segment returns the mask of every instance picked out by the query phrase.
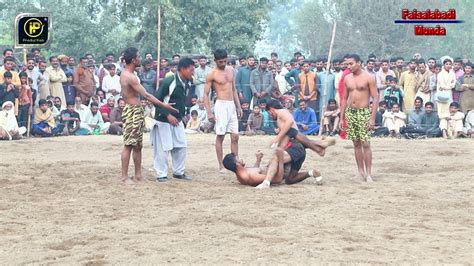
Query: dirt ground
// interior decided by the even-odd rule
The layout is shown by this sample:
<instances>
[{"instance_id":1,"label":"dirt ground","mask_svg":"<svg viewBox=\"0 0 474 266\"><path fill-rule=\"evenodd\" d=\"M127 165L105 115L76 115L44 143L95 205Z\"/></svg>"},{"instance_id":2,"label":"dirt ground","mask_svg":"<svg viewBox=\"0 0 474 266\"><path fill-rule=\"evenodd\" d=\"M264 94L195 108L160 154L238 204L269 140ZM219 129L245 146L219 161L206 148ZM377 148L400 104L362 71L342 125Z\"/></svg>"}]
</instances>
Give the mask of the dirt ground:
<instances>
[{"instance_id":1,"label":"dirt ground","mask_svg":"<svg viewBox=\"0 0 474 266\"><path fill-rule=\"evenodd\" d=\"M309 151L303 169L315 168L321 170L326 181L323 186L316 186L314 179L290 186L283 185L262 191L240 185L232 173L221 174L217 172L213 135L189 135L187 173L195 177L193 181L150 182L130 187L117 183L120 168L121 136L62 137L45 139L36 138L12 142L0 142L0 257L2 264L69 264L73 263L94 264L170 263L175 264L244 264L387 263L463 263L473 263L473 196L474 142L470 140L417 140L377 139L373 141L375 183L367 184L355 179L356 170L351 143L341 140L322 158ZM240 137L241 158L253 165L255 152L261 148L267 161L271 155L267 146L271 137ZM147 136L144 149L144 173L151 178L152 152ZM226 139L225 152L229 151L230 141Z\"/></svg>"}]
</instances>

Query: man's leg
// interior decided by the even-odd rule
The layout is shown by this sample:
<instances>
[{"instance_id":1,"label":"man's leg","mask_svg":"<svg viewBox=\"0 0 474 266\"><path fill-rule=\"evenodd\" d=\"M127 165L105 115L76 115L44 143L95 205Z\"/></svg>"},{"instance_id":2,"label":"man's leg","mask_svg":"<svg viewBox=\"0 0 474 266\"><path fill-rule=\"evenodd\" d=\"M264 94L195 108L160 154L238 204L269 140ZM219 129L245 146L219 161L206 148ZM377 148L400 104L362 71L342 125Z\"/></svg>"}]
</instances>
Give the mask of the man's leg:
<instances>
[{"instance_id":1,"label":"man's leg","mask_svg":"<svg viewBox=\"0 0 474 266\"><path fill-rule=\"evenodd\" d=\"M133 158L135 170L135 174L134 179L138 181L144 181L141 171L142 153L142 145L141 143L133 147Z\"/></svg>"},{"instance_id":2,"label":"man's leg","mask_svg":"<svg viewBox=\"0 0 474 266\"><path fill-rule=\"evenodd\" d=\"M222 171L224 168L222 163L223 157L223 143L225 136L226 135L216 135L215 149L216 151L217 158L219 165L219 171Z\"/></svg>"},{"instance_id":3,"label":"man's leg","mask_svg":"<svg viewBox=\"0 0 474 266\"><path fill-rule=\"evenodd\" d=\"M128 166L129 168L130 155L132 150L132 146L124 146L123 150L122 151L121 158L122 170L122 174L120 180L122 183L130 184L134 182L130 180L128 176Z\"/></svg>"},{"instance_id":4,"label":"man's leg","mask_svg":"<svg viewBox=\"0 0 474 266\"><path fill-rule=\"evenodd\" d=\"M231 152L235 154L238 158L238 145L239 135L237 134L231 134ZM222 149L221 150L222 152ZM222 163L222 160L221 161Z\"/></svg>"},{"instance_id":5,"label":"man's leg","mask_svg":"<svg viewBox=\"0 0 474 266\"><path fill-rule=\"evenodd\" d=\"M186 149L187 151L186 147L181 147L183 148L175 148L171 151L173 170L173 174L176 175L184 175L185 173Z\"/></svg>"},{"instance_id":6,"label":"man's leg","mask_svg":"<svg viewBox=\"0 0 474 266\"><path fill-rule=\"evenodd\" d=\"M287 179L285 180L287 185L288 183L289 185L298 183L312 176L308 173L310 172L299 172L296 170L291 170L289 175ZM312 170L313 172L313 176L316 177L320 177L321 175L321 173L320 172L316 170Z\"/></svg>"},{"instance_id":7,"label":"man's leg","mask_svg":"<svg viewBox=\"0 0 474 266\"><path fill-rule=\"evenodd\" d=\"M368 182L373 182L372 175L371 177L372 159L372 153L370 143L369 141L366 141L362 142L363 151L364 163L365 164L366 180Z\"/></svg>"},{"instance_id":8,"label":"man's leg","mask_svg":"<svg viewBox=\"0 0 474 266\"><path fill-rule=\"evenodd\" d=\"M333 138L328 138L328 139L312 141L308 137L301 133L298 133L295 139L302 144L306 148L308 148L312 150L318 154L318 155L323 156L325 155L325 150L326 148L335 144L335 139Z\"/></svg>"},{"instance_id":9,"label":"man's leg","mask_svg":"<svg viewBox=\"0 0 474 266\"><path fill-rule=\"evenodd\" d=\"M354 140L353 143L354 145L355 157L358 170L358 173L360 177L364 177L364 155L363 151L362 142L361 140Z\"/></svg>"}]
</instances>

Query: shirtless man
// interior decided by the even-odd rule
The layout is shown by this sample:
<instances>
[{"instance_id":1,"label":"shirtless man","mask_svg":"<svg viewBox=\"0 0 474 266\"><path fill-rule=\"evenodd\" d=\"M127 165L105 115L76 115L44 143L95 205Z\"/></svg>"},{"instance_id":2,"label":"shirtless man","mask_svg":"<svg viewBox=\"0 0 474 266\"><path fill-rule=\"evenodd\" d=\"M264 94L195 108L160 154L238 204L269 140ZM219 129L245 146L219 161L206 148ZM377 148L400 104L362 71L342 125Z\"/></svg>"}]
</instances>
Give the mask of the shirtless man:
<instances>
[{"instance_id":1,"label":"shirtless man","mask_svg":"<svg viewBox=\"0 0 474 266\"><path fill-rule=\"evenodd\" d=\"M335 144L335 138L327 138L323 140L313 141L303 134L298 131L298 128L291 113L286 108L285 110L277 100L271 99L267 104L266 108L270 115L272 119L276 120L278 130L279 130L277 135L271 143L272 148L278 147L284 149L290 140L294 139L300 143L306 148L308 148L312 150L321 156L324 156L326 148Z\"/></svg>"},{"instance_id":2,"label":"shirtless man","mask_svg":"<svg viewBox=\"0 0 474 266\"><path fill-rule=\"evenodd\" d=\"M215 123L216 139L215 146L219 167L219 171L223 173L223 166L222 162L223 156L223 148L222 146L226 133L231 133L231 152L237 156L238 156L238 140L239 136L238 125L238 121L242 116L242 112L238 95L235 84L235 73L234 69L226 64L227 60L227 52L222 49L217 49L214 53L214 60L216 64L216 68L212 69L206 77L206 81L204 91L204 104L208 114L208 120ZM214 108L214 114L212 111L210 106L209 95L211 85L214 87L217 98Z\"/></svg>"},{"instance_id":3,"label":"shirtless man","mask_svg":"<svg viewBox=\"0 0 474 266\"><path fill-rule=\"evenodd\" d=\"M375 124L375 119L378 107L378 100L373 101L372 109L369 108L370 98L374 99L378 99L377 87L372 75L361 69L361 61L358 55L354 54L347 57L347 67L351 70L351 74L346 76L344 82L344 97L341 103L341 113L340 128L344 128L344 117L347 121L347 137L353 141L354 145L355 155L359 177L364 178L368 182L373 182L371 173L372 163L372 153L370 143L371 132L374 128Z\"/></svg>"},{"instance_id":4,"label":"shirtless man","mask_svg":"<svg viewBox=\"0 0 474 266\"><path fill-rule=\"evenodd\" d=\"M275 156L267 166L261 166L261 162L263 155L259 150L256 154L256 161L253 167L245 167L245 163L235 155L232 153L226 155L223 161L225 168L235 173L238 180L242 185L256 186L256 188L261 189L269 188L271 184L279 184L284 180L286 184L293 184L298 183L310 177L315 177L318 185L322 185L323 178L319 172L312 169L306 172L299 172L300 169L305 159L306 155L303 145L297 142L292 142L291 147L286 150L279 148L275 148Z\"/></svg>"},{"instance_id":5,"label":"shirtless man","mask_svg":"<svg viewBox=\"0 0 474 266\"><path fill-rule=\"evenodd\" d=\"M179 112L175 108L158 100L152 95L148 93L142 85L138 81L137 77L134 73L135 69L141 65L141 56L136 48L131 47L126 49L123 56L126 63L124 70L121 74L120 79L120 83L122 88L121 92L126 103L122 116L123 124L124 147L121 155L122 173L119 181L128 184L133 184L133 182L128 176L128 170L131 153L133 149L133 158L135 169L135 174L134 179L137 181L144 181L141 171L143 133L144 121L144 110L140 102L140 95L154 104L162 107L172 112Z\"/></svg>"}]
</instances>

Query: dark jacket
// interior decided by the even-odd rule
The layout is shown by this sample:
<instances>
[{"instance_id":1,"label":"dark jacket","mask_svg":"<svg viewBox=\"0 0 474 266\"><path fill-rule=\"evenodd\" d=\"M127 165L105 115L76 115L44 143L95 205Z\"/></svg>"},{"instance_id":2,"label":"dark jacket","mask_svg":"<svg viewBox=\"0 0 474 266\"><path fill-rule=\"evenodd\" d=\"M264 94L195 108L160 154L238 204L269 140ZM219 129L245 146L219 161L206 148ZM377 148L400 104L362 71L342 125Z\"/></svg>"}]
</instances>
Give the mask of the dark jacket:
<instances>
[{"instance_id":1,"label":"dark jacket","mask_svg":"<svg viewBox=\"0 0 474 266\"><path fill-rule=\"evenodd\" d=\"M171 113L173 116L180 121L184 118L186 106L185 107L186 93L190 86L190 82L183 80L186 85L186 89L178 76L179 71L173 76L166 78L160 82L160 86L158 90L155 95L157 99L165 103L172 103L176 104L173 107L179 110L179 113ZM168 123L167 116L170 112L167 110L156 106L155 116L155 120Z\"/></svg>"},{"instance_id":2,"label":"dark jacket","mask_svg":"<svg viewBox=\"0 0 474 266\"><path fill-rule=\"evenodd\" d=\"M18 90L16 87L12 90L8 92L7 91L7 85L5 84L0 84L0 109L4 102L9 101L13 102L15 105L15 97L16 99L19 95Z\"/></svg>"}]
</instances>

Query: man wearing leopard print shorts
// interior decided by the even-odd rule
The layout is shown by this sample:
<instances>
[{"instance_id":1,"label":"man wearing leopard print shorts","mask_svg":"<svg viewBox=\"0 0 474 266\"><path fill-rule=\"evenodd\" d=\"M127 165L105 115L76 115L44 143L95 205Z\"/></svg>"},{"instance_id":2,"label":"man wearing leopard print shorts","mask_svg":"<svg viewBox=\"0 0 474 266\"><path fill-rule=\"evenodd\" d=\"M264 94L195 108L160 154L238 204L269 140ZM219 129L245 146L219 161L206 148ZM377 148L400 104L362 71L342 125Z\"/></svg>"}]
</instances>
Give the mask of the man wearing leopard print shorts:
<instances>
[{"instance_id":1,"label":"man wearing leopard print shorts","mask_svg":"<svg viewBox=\"0 0 474 266\"><path fill-rule=\"evenodd\" d=\"M369 182L373 181L371 172L372 164L372 153L370 145L370 140L371 132L374 128L376 114L378 106L378 94L376 84L372 75L362 69L360 57L355 54L348 56L346 63L352 73L346 76L344 82L344 98L341 104L341 118L340 127L344 129L344 117L347 121L347 137L353 141L354 145L355 155L359 176ZM371 111L369 108L370 98L374 99Z\"/></svg>"}]
</instances>

